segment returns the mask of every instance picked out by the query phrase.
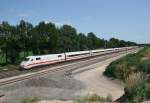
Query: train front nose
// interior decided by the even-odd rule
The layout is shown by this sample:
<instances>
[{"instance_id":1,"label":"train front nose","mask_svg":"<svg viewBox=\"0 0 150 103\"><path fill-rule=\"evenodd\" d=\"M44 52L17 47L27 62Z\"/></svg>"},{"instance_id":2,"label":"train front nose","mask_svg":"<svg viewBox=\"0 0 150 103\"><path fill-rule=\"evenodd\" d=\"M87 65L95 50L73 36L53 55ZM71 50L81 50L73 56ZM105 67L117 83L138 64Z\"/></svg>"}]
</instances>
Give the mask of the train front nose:
<instances>
[{"instance_id":1,"label":"train front nose","mask_svg":"<svg viewBox=\"0 0 150 103\"><path fill-rule=\"evenodd\" d=\"M19 69L20 71L21 69L21 71L25 69L23 65L22 67L20 64Z\"/></svg>"},{"instance_id":2,"label":"train front nose","mask_svg":"<svg viewBox=\"0 0 150 103\"><path fill-rule=\"evenodd\" d=\"M25 68L26 62L24 61L20 63L19 70L24 70Z\"/></svg>"}]
</instances>

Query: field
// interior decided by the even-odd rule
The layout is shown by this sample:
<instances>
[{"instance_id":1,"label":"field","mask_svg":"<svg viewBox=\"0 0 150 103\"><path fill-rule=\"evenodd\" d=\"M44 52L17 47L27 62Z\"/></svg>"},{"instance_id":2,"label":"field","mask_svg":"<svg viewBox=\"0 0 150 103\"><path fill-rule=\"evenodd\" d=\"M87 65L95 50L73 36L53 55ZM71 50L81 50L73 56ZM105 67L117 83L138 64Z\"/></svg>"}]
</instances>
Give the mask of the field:
<instances>
[{"instance_id":1,"label":"field","mask_svg":"<svg viewBox=\"0 0 150 103\"><path fill-rule=\"evenodd\" d=\"M125 91L126 99L123 101L128 101L134 103L138 103L145 99L150 99L150 47L146 47L139 52L135 54L130 54L113 62L107 67L105 73L104 71L104 75L105 75L112 78L116 78L124 81L125 83Z\"/></svg>"}]
</instances>

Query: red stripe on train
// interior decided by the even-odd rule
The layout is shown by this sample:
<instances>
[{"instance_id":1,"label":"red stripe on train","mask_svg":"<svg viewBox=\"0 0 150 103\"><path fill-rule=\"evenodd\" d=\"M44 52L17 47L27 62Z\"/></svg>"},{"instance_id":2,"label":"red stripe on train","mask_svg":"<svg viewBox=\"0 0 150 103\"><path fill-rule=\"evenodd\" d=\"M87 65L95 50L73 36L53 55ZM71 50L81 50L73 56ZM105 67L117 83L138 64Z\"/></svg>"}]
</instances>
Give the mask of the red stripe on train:
<instances>
[{"instance_id":1,"label":"red stripe on train","mask_svg":"<svg viewBox=\"0 0 150 103\"><path fill-rule=\"evenodd\" d=\"M35 65L35 64L45 64L45 63L50 63L51 64L52 63L60 62L64 60L65 61L65 59L60 59L60 60L52 60L53 61L37 62L37 63L33 63L26 66L25 67L31 66L31 65ZM66 58L66 60L75 60L75 59L80 59L80 58L88 57L88 56L82 56L82 57L80 56L80 57L68 57L68 58ZM62 60L60 61L60 60Z\"/></svg>"}]
</instances>

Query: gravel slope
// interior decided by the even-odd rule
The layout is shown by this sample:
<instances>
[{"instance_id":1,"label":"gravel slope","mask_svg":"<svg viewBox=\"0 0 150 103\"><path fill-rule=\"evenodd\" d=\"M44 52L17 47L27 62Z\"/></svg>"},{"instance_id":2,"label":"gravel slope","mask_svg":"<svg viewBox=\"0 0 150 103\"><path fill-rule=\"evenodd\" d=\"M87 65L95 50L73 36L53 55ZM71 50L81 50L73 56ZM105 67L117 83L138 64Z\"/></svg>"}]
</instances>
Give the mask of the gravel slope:
<instances>
[{"instance_id":1,"label":"gravel slope","mask_svg":"<svg viewBox=\"0 0 150 103\"><path fill-rule=\"evenodd\" d=\"M0 103L20 103L24 98L31 97L36 97L40 100L54 100L52 99L61 100L70 100L74 99L78 96L80 95L80 90L84 88L84 85L78 80L72 79L74 78L67 77L63 75L59 74L51 74L50 76L44 77L38 77L27 80L23 82L19 82L14 84L3 87L0 87L0 94L4 94L5 96L1 98Z\"/></svg>"}]
</instances>

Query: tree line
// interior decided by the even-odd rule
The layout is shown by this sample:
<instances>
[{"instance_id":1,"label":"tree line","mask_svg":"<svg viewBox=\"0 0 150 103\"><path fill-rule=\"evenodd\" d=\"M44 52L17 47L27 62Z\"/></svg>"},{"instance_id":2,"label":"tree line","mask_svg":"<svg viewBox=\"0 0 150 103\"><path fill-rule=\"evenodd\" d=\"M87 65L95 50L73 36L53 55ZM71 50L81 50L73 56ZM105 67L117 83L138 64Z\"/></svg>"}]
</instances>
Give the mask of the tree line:
<instances>
[{"instance_id":1,"label":"tree line","mask_svg":"<svg viewBox=\"0 0 150 103\"><path fill-rule=\"evenodd\" d=\"M77 33L76 29L70 25L63 25L59 27L57 27L54 23L48 22L50 23L40 22L38 25L34 26L30 23L23 20L22 19L18 25L12 25L5 21L3 21L0 25L0 54L5 56L6 63L17 63L23 58L29 55L30 51L34 55L49 54L54 53L58 53L76 51L89 50L93 49L104 48L111 48L118 47L131 46L136 45L136 43L128 41L121 40L114 38L109 39L111 40L107 40L100 38L99 38L92 32L86 33L88 34L81 33ZM23 57L21 58L19 53L23 53Z\"/></svg>"}]
</instances>

